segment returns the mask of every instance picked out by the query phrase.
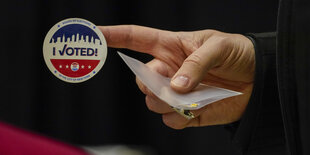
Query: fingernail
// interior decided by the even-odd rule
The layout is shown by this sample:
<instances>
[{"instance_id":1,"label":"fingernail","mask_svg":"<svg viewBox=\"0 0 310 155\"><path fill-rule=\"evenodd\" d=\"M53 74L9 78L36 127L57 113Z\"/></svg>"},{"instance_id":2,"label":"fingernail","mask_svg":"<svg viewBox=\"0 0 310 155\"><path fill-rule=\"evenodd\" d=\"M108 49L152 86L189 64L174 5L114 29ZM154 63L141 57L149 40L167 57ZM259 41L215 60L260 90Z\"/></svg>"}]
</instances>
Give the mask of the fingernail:
<instances>
[{"instance_id":1,"label":"fingernail","mask_svg":"<svg viewBox=\"0 0 310 155\"><path fill-rule=\"evenodd\" d=\"M175 78L174 78L172 82L173 84L174 85L178 87L183 87L187 86L188 82L189 82L189 78L185 76L181 75L183 76L178 76Z\"/></svg>"}]
</instances>

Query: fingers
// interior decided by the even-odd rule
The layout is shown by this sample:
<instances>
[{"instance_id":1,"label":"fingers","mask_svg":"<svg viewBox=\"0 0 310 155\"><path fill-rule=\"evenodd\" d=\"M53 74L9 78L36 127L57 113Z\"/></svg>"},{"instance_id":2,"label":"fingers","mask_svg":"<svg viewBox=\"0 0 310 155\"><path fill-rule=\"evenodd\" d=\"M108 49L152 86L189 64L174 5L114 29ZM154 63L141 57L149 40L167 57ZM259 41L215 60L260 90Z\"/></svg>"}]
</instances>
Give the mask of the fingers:
<instances>
[{"instance_id":1,"label":"fingers","mask_svg":"<svg viewBox=\"0 0 310 155\"><path fill-rule=\"evenodd\" d=\"M153 111L154 112L162 114L172 112L174 111L169 105L161 100L152 93L138 78L136 78L136 82L139 88L146 96L146 104L149 110ZM174 75L174 73L171 68L168 67L168 65L161 61L156 59L153 59L153 60L146 64L150 69L155 71L159 73L164 76L168 77Z\"/></svg>"},{"instance_id":2,"label":"fingers","mask_svg":"<svg viewBox=\"0 0 310 155\"><path fill-rule=\"evenodd\" d=\"M146 104L149 110L155 112L155 113L164 114L174 112L174 111L169 105L158 98L156 97L146 96L145 101L146 99Z\"/></svg>"},{"instance_id":3,"label":"fingers","mask_svg":"<svg viewBox=\"0 0 310 155\"><path fill-rule=\"evenodd\" d=\"M147 106L149 110L154 112L156 113L163 114L163 120L166 125L172 128L176 129L180 129L191 126L199 126L200 124L200 116L205 110L207 106L200 109L199 110L191 111L194 115L196 118L189 120L185 118L176 112L166 103L161 100L157 97L156 97L137 77L136 82L139 88L146 96L145 101ZM148 67L164 76L171 76L175 74L168 66L168 65L159 60L155 59L146 64Z\"/></svg>"},{"instance_id":4,"label":"fingers","mask_svg":"<svg viewBox=\"0 0 310 155\"><path fill-rule=\"evenodd\" d=\"M163 123L167 126L174 129L182 129L188 126L186 125L191 121L187 119L179 114L175 112L171 113L163 114L162 117Z\"/></svg>"},{"instance_id":5,"label":"fingers","mask_svg":"<svg viewBox=\"0 0 310 155\"><path fill-rule=\"evenodd\" d=\"M140 90L145 94L146 94L145 101L146 104L149 110L154 112L156 113L163 114L173 112L175 111L166 103L161 100L145 87L139 79L136 79L137 84Z\"/></svg>"},{"instance_id":6,"label":"fingers","mask_svg":"<svg viewBox=\"0 0 310 155\"><path fill-rule=\"evenodd\" d=\"M172 79L171 84L172 89L176 91L181 93L185 93L190 91L198 85L202 80L210 69L214 68L218 63L219 65L219 57L221 56L221 52L219 47L218 44L206 43L199 48L185 59L182 65Z\"/></svg>"},{"instance_id":7,"label":"fingers","mask_svg":"<svg viewBox=\"0 0 310 155\"><path fill-rule=\"evenodd\" d=\"M152 70L157 72L162 75L166 77L170 77L174 75L175 73L167 64L157 59L153 59L153 60L147 63L146 65ZM136 82L139 88L143 93L147 95L151 95L152 94L141 81L137 78L136 77Z\"/></svg>"},{"instance_id":8,"label":"fingers","mask_svg":"<svg viewBox=\"0 0 310 155\"><path fill-rule=\"evenodd\" d=\"M106 39L108 46L118 48L127 48L133 50L147 53L152 51L153 47L158 45L158 40L159 42L160 37L167 35L168 31L159 30L157 29L140 26L132 25L122 25L118 26L98 26L98 27L102 32Z\"/></svg>"}]
</instances>

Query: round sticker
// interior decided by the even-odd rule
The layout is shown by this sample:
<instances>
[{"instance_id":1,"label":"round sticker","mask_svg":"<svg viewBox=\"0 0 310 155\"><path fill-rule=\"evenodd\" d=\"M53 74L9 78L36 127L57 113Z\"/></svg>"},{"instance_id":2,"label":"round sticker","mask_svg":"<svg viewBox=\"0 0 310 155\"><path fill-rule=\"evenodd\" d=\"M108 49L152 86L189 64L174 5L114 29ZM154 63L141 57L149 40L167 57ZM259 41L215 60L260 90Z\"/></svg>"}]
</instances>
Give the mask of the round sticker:
<instances>
[{"instance_id":1,"label":"round sticker","mask_svg":"<svg viewBox=\"0 0 310 155\"><path fill-rule=\"evenodd\" d=\"M47 34L44 41L43 48L43 54L46 64L51 72L58 78L64 81L72 83L77 83L85 81L91 78L96 74L97 74L102 67L105 61L107 54L107 46L106 41L103 35L99 29L92 23L86 20L78 18L72 18L61 21L53 26Z\"/></svg>"}]
</instances>

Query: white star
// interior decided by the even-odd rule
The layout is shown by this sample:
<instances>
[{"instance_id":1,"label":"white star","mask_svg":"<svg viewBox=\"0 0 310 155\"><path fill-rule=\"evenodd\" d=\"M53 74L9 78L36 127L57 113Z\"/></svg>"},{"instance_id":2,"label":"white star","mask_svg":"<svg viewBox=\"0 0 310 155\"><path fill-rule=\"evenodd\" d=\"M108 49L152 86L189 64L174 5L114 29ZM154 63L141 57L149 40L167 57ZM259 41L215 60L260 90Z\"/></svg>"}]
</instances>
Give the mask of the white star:
<instances>
[{"instance_id":1,"label":"white star","mask_svg":"<svg viewBox=\"0 0 310 155\"><path fill-rule=\"evenodd\" d=\"M66 68L69 68L68 64L67 66L66 64Z\"/></svg>"},{"instance_id":2,"label":"white star","mask_svg":"<svg viewBox=\"0 0 310 155\"><path fill-rule=\"evenodd\" d=\"M91 67L89 64L88 68L90 69Z\"/></svg>"},{"instance_id":3,"label":"white star","mask_svg":"<svg viewBox=\"0 0 310 155\"><path fill-rule=\"evenodd\" d=\"M81 68L84 69L84 65L82 65Z\"/></svg>"},{"instance_id":4,"label":"white star","mask_svg":"<svg viewBox=\"0 0 310 155\"><path fill-rule=\"evenodd\" d=\"M59 65L59 68L62 68L62 65Z\"/></svg>"}]
</instances>

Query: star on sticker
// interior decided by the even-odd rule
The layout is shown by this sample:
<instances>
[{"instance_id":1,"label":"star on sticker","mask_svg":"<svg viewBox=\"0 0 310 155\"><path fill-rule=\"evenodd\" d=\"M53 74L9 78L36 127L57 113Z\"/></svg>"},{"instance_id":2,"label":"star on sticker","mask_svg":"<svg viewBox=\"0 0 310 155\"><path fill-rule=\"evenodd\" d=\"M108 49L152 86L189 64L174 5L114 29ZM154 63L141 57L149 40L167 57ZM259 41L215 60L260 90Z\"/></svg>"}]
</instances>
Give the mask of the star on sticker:
<instances>
[{"instance_id":1,"label":"star on sticker","mask_svg":"<svg viewBox=\"0 0 310 155\"><path fill-rule=\"evenodd\" d=\"M66 68L69 68L68 64L67 66L66 64Z\"/></svg>"},{"instance_id":2,"label":"star on sticker","mask_svg":"<svg viewBox=\"0 0 310 155\"><path fill-rule=\"evenodd\" d=\"M88 68L90 69L91 67L89 64Z\"/></svg>"},{"instance_id":3,"label":"star on sticker","mask_svg":"<svg viewBox=\"0 0 310 155\"><path fill-rule=\"evenodd\" d=\"M84 69L84 65L82 65L81 68Z\"/></svg>"},{"instance_id":4,"label":"star on sticker","mask_svg":"<svg viewBox=\"0 0 310 155\"><path fill-rule=\"evenodd\" d=\"M59 65L59 68L62 68L62 65Z\"/></svg>"}]
</instances>

